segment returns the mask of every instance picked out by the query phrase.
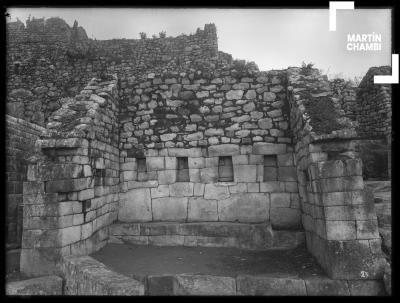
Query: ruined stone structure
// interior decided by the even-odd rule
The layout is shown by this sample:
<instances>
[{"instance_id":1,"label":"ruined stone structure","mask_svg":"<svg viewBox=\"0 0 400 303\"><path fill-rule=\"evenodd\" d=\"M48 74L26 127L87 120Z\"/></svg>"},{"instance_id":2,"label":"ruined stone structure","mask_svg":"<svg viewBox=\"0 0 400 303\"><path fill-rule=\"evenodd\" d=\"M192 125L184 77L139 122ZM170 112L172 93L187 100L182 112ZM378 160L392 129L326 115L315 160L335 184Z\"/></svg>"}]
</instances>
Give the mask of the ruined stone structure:
<instances>
[{"instance_id":1,"label":"ruined stone structure","mask_svg":"<svg viewBox=\"0 0 400 303\"><path fill-rule=\"evenodd\" d=\"M369 121L370 108L363 105L373 96L384 100L383 108L390 107L390 92L385 87L373 95L364 92L368 87L363 80L356 103L364 110L357 111L351 92L344 96L333 89L327 78L314 69L292 68L262 72L252 63L235 60L228 54L218 51L216 27L211 23L190 36L134 40L127 39L100 41L88 39L84 30L76 24L71 28L61 19L33 19L25 26L20 22L8 24L7 82L8 186L8 243L21 243L21 271L30 276L58 273L65 257L89 255L110 242L125 241L138 244L233 247L256 249L295 247L303 243L332 279L371 280L382 279L385 265L373 202L365 195L362 162L359 157L356 142L368 127L389 134L390 114L378 116L372 125ZM23 199L22 243L19 239L17 211ZM71 278L67 284L71 292L79 286ZM71 274L72 265L64 263L61 268ZM363 132L358 131L357 120ZM22 155L15 154L16 147Z\"/></svg>"}]
</instances>

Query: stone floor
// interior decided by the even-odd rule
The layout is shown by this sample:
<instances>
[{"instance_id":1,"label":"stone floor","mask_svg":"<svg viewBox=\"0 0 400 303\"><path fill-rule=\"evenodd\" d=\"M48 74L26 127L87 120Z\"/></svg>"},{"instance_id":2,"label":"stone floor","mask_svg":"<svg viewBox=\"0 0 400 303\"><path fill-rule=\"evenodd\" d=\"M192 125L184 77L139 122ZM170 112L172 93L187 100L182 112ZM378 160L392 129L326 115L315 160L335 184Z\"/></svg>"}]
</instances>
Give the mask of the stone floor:
<instances>
[{"instance_id":1,"label":"stone floor","mask_svg":"<svg viewBox=\"0 0 400 303\"><path fill-rule=\"evenodd\" d=\"M91 256L115 271L127 276L139 279L149 275L201 274L206 275L232 276L251 274L257 275L269 274L303 278L313 276L323 275L322 269L304 247L288 250L277 250L255 251L232 248L183 247L179 246L170 247L133 245L129 244L110 244Z\"/></svg>"}]
</instances>

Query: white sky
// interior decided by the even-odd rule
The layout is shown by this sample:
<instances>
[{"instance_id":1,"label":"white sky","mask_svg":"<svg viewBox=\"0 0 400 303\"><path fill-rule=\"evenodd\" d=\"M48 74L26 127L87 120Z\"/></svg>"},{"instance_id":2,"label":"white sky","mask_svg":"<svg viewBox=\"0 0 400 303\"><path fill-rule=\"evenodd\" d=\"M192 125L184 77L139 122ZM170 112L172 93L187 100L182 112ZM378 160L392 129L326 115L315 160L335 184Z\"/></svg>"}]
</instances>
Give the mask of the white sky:
<instances>
[{"instance_id":1,"label":"white sky","mask_svg":"<svg viewBox=\"0 0 400 303\"><path fill-rule=\"evenodd\" d=\"M117 38L139 38L139 32L146 32L148 37L165 30L169 36L194 33L199 26L202 30L205 23L215 23L217 29L219 50L232 54L233 58L254 61L261 70L282 69L291 66L300 66L302 61L315 63L315 67L323 70L331 76L339 74L344 77L363 76L370 66L391 65L391 9L357 9L353 11L337 11L337 32L328 31L328 9L170 9L100 8L10 8L11 21L15 21L17 17L23 22L30 16L38 18L62 17L71 27L75 19L85 29L89 37L99 40ZM346 50L347 33L361 34L374 32L382 35L382 52L350 52Z\"/></svg>"}]
</instances>

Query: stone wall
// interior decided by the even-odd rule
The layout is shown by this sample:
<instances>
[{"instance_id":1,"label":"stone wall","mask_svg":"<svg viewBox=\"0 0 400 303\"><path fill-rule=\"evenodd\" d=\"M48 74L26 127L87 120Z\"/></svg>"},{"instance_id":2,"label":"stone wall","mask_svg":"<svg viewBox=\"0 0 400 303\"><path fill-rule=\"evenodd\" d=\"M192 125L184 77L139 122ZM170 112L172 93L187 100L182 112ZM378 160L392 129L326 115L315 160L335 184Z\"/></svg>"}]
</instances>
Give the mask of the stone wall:
<instances>
[{"instance_id":1,"label":"stone wall","mask_svg":"<svg viewBox=\"0 0 400 303\"><path fill-rule=\"evenodd\" d=\"M7 191L6 200L7 207L6 210L6 241L7 247L14 248L19 248L21 244L22 226L22 211L23 189L23 182L26 181L26 177L28 166L28 159L34 147L35 142L44 128L17 118L6 115L6 140L5 144L6 148L6 193Z\"/></svg>"},{"instance_id":2,"label":"stone wall","mask_svg":"<svg viewBox=\"0 0 400 303\"><path fill-rule=\"evenodd\" d=\"M236 61L227 63L216 59L214 69L192 69L181 72L170 72L166 74L149 73L146 80L131 84L128 96L125 89L125 102L121 107L120 126L121 174L122 190L119 220L126 222L145 221L182 221L186 222L207 221L272 222L273 227L279 229L295 229L301 226L298 205L297 183L291 148L291 135L288 129L288 110L285 87L285 71L260 72L252 66ZM219 161L221 157L228 157L227 161L232 164L230 182L221 181ZM186 157L187 167L180 169L177 162ZM144 172L138 167L138 161L146 161ZM179 179L179 174L186 169L187 179Z\"/></svg>"},{"instance_id":3,"label":"stone wall","mask_svg":"<svg viewBox=\"0 0 400 303\"><path fill-rule=\"evenodd\" d=\"M304 102L313 98L325 98L333 94L328 87L316 87L325 81L316 71L308 75L302 74L300 70L291 69L289 75L289 101L291 108L291 126L293 130L295 143L295 155L299 186L299 190L302 214L302 221L306 234L306 240L309 251L314 255L331 278L338 279L342 278L353 279L374 279L382 277L384 264L373 201L368 200L365 194L362 173L362 163L357 156L355 140L356 132L351 123L338 114L336 117L338 129L317 134L313 129L313 117L309 116Z\"/></svg>"},{"instance_id":4,"label":"stone wall","mask_svg":"<svg viewBox=\"0 0 400 303\"><path fill-rule=\"evenodd\" d=\"M205 60L217 56L218 52L216 29L213 24L205 25L203 30L198 29L195 34L176 37L149 39L117 39L102 41L88 39L85 30L75 22L72 28L63 20L58 18L28 20L26 27L21 21L7 23L7 59L6 63L7 81L7 110L9 114L37 124L44 125L51 113L61 107L61 97L72 97L77 94L90 79L105 73L117 74L123 86L131 79L150 68L161 71L181 65L188 65L197 60Z\"/></svg>"},{"instance_id":5,"label":"stone wall","mask_svg":"<svg viewBox=\"0 0 400 303\"><path fill-rule=\"evenodd\" d=\"M118 196L119 190L118 111L118 96L117 79L114 75L101 79L92 79L80 94L73 98L64 100L61 108L53 113L41 140L36 141L37 155L28 168L28 181L24 183L24 225L21 258L21 271L28 275L51 273L55 270L54 266L64 255L87 255L105 245L108 237L108 227L117 217Z\"/></svg>"},{"instance_id":6,"label":"stone wall","mask_svg":"<svg viewBox=\"0 0 400 303\"><path fill-rule=\"evenodd\" d=\"M391 75L391 68L388 66L383 66L378 68L376 67L370 68L366 75L364 77L359 86L357 94L357 120L360 124L358 132L361 137L372 139L375 138L386 138L391 136L392 106L391 104L392 100L391 95L391 85L383 84L374 84L374 75Z\"/></svg>"}]
</instances>

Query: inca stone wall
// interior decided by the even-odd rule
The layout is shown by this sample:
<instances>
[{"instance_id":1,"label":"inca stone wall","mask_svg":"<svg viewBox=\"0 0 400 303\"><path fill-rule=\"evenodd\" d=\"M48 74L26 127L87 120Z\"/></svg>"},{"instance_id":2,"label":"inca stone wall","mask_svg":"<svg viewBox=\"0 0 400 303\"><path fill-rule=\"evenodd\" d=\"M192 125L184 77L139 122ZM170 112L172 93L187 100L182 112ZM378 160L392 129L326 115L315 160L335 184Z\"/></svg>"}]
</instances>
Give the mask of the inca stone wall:
<instances>
[{"instance_id":1,"label":"inca stone wall","mask_svg":"<svg viewBox=\"0 0 400 303\"><path fill-rule=\"evenodd\" d=\"M53 272L55 264L65 255L86 255L102 247L108 238L108 227L117 217L119 194L119 156L118 143L119 139L117 118L118 110L118 93L116 76L100 79L92 79L76 98L64 100L62 107L51 115L46 130L36 142L37 156L28 167L28 181L24 183L24 225L21 258L21 270L28 275L33 275L38 272Z\"/></svg>"},{"instance_id":2,"label":"inca stone wall","mask_svg":"<svg viewBox=\"0 0 400 303\"><path fill-rule=\"evenodd\" d=\"M22 239L21 270L29 275L54 273L61 257L71 255L88 255L108 242L110 226L118 221L124 223L147 222L175 222L179 224L213 222L213 226L229 223L263 224L270 230L305 230L308 248L332 278L375 279L381 276L382 260L374 210L363 195L362 167L353 141L357 136L355 125L344 106L342 95L335 95L327 78L313 69L294 68L278 71L260 72L255 64L232 59L230 55L218 51L216 29L211 23L192 35L172 38L96 41L90 40L76 22L71 29L62 19L34 20L26 24L13 23L8 26L7 87L7 105L9 114L46 126L35 144L35 154L31 159L23 189L24 216Z\"/></svg>"},{"instance_id":3,"label":"inca stone wall","mask_svg":"<svg viewBox=\"0 0 400 303\"><path fill-rule=\"evenodd\" d=\"M371 139L376 138L385 138L391 135L392 108L391 105L391 85L375 84L373 83L374 79L374 75L391 75L391 68L388 66L384 66L377 68L370 68L366 75L364 77L359 86L357 93L357 120L360 125L358 130L359 136Z\"/></svg>"},{"instance_id":4,"label":"inca stone wall","mask_svg":"<svg viewBox=\"0 0 400 303\"><path fill-rule=\"evenodd\" d=\"M122 88L133 77L141 74L147 69L151 68L160 72L171 67L190 64L196 60L217 56L218 51L216 29L213 24L205 25L204 30L198 29L194 35L182 35L176 38L136 39L116 39L104 41L93 40L88 38L84 29L78 26L76 22L72 28L63 20L58 18L28 20L26 27L21 21L7 23L7 112L11 115L37 124L44 125L51 113L61 106L60 97L74 97L92 77L99 76L103 73L117 74L122 83Z\"/></svg>"},{"instance_id":5,"label":"inca stone wall","mask_svg":"<svg viewBox=\"0 0 400 303\"><path fill-rule=\"evenodd\" d=\"M22 231L22 211L23 189L23 182L27 180L28 159L32 154L35 142L43 130L43 127L6 115L6 185L7 202L6 223L6 243L8 247L16 248L20 247Z\"/></svg>"},{"instance_id":6,"label":"inca stone wall","mask_svg":"<svg viewBox=\"0 0 400 303\"><path fill-rule=\"evenodd\" d=\"M289 77L289 101L291 108L291 125L294 134L296 167L298 176L303 228L306 233L307 247L331 277L338 279L342 278L361 279L382 278L385 261L382 254L381 245L373 202L365 196L362 174L362 163L357 156L356 149L356 132L352 123L341 118L337 119L341 129L321 133L321 127L308 115L307 108L304 103L313 98L324 98L329 97L334 102L333 93L328 86L321 85L325 80L316 70L307 75L302 74L300 70L291 69ZM318 125L319 134L314 131L313 125ZM328 98L323 102L329 102Z\"/></svg>"}]
</instances>

